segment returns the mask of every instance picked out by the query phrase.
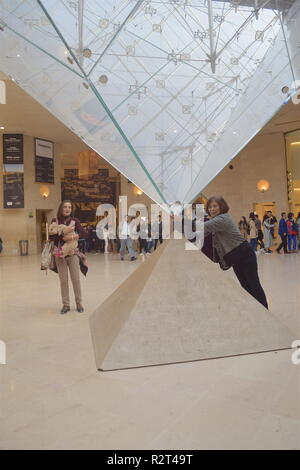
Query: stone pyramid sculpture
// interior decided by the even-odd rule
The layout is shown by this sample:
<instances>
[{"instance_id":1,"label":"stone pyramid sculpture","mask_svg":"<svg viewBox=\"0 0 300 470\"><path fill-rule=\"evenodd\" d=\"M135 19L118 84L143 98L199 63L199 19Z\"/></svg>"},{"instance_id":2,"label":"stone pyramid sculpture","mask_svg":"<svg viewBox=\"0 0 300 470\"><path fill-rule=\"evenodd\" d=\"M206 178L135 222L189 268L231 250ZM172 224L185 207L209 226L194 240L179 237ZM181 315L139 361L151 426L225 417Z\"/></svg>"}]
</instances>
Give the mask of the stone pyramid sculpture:
<instances>
[{"instance_id":1,"label":"stone pyramid sculpture","mask_svg":"<svg viewBox=\"0 0 300 470\"><path fill-rule=\"evenodd\" d=\"M267 310L235 282L223 273L220 268L199 251L186 251L184 240L170 240L165 242L90 316L90 327L94 345L97 368L101 370L110 370L191 361L290 348L294 336L271 312Z\"/></svg>"}]
</instances>

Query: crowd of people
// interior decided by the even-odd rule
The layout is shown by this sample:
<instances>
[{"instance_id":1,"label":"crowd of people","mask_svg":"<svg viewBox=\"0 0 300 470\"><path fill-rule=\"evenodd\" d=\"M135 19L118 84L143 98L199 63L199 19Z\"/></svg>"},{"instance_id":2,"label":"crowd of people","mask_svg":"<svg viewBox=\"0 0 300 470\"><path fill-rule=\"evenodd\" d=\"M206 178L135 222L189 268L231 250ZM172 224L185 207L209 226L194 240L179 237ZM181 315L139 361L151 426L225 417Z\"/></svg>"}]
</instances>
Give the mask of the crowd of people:
<instances>
[{"instance_id":1,"label":"crowd of people","mask_svg":"<svg viewBox=\"0 0 300 470\"><path fill-rule=\"evenodd\" d=\"M242 216L238 224L239 229L245 240L248 240L251 247L256 254L270 254L274 251L270 249L274 244L275 234L277 230L280 238L280 242L275 250L280 255L283 249L283 254L298 253L300 246L300 211L296 218L292 212L288 213L282 212L280 221L278 222L272 211L267 211L261 221L258 216L253 211L249 215L248 221L245 216Z\"/></svg>"},{"instance_id":2,"label":"crowd of people","mask_svg":"<svg viewBox=\"0 0 300 470\"><path fill-rule=\"evenodd\" d=\"M145 255L150 255L152 251L156 251L157 245L163 243L162 226L162 218L160 214L153 225L151 226L138 210L135 216L125 216L121 224L120 231L121 237L119 237L119 231L117 226L115 237L110 237L108 224L101 225L101 221L107 219L108 215L107 211L96 223L90 225L86 228L86 237L79 240L79 246L82 252L87 252L102 253L106 254L111 253L120 253L120 260L123 260L127 249L131 262L137 259L138 254Z\"/></svg>"},{"instance_id":3,"label":"crowd of people","mask_svg":"<svg viewBox=\"0 0 300 470\"><path fill-rule=\"evenodd\" d=\"M72 201L63 201L58 208L57 217L53 219L49 228L50 238L54 244L53 255L55 262L51 269L58 273L61 287L62 304L61 313L64 314L70 311L70 301L68 280L69 274L71 279L75 296L77 311L83 313L81 286L79 275L80 270L85 276L88 270L84 253L90 251L109 253L117 252L123 262L127 250L131 261L136 261L139 252L142 256L150 255L163 241L163 217L159 215L152 225L138 211L134 217L126 215L123 219L115 237L110 237L110 229L107 211L94 227L83 227L78 219L74 217L74 207ZM232 267L242 287L267 309L267 300L259 279L257 262L255 254L262 253L269 254L273 252L271 248L274 244L275 232L280 236L281 243L276 245L276 252L280 254L282 249L285 254L298 252L300 245L300 211L296 219L291 211L288 215L283 211L279 223L271 211L266 212L261 221L253 211L249 215L248 221L244 215L237 225L229 214L229 206L223 198L214 196L209 199L206 205L206 214L204 220L204 245L199 249L214 262L219 264L222 270L226 270ZM188 216L178 213L173 213L174 230L183 231L187 216L194 224L191 233L187 238L192 242L198 244L195 228L196 214L192 211Z\"/></svg>"}]
</instances>

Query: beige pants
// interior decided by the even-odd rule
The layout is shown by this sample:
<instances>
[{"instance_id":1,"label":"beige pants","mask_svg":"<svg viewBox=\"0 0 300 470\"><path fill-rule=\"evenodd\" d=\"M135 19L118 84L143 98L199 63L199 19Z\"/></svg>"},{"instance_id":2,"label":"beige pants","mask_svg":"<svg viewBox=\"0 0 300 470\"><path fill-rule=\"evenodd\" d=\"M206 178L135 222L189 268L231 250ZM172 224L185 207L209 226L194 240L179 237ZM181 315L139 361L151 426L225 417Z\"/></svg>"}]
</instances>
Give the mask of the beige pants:
<instances>
[{"instance_id":1,"label":"beige pants","mask_svg":"<svg viewBox=\"0 0 300 470\"><path fill-rule=\"evenodd\" d=\"M70 271L70 275L73 286L76 304L78 306L82 306L82 300L80 280L80 269L79 258L76 254L65 258L56 258L56 263L60 280L61 292L63 306L64 305L68 307L70 306L69 288L68 277L68 270Z\"/></svg>"}]
</instances>

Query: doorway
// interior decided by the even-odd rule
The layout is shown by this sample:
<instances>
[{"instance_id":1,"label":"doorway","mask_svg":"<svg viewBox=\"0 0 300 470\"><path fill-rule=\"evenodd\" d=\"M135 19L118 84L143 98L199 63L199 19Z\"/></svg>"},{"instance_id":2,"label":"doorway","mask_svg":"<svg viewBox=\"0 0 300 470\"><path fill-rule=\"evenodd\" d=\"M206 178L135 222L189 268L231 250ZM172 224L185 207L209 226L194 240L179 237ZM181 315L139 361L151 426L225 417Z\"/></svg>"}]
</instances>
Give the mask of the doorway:
<instances>
[{"instance_id":1,"label":"doorway","mask_svg":"<svg viewBox=\"0 0 300 470\"><path fill-rule=\"evenodd\" d=\"M278 219L276 212L276 203L274 202L266 202L264 203L255 203L253 204L254 212L258 215L260 220L262 220L266 212L271 211L272 211L272 214Z\"/></svg>"},{"instance_id":2,"label":"doorway","mask_svg":"<svg viewBox=\"0 0 300 470\"><path fill-rule=\"evenodd\" d=\"M37 249L37 253L41 253L45 242L46 240L46 230L47 216L51 210L38 210L37 208L36 213L36 233Z\"/></svg>"}]
</instances>

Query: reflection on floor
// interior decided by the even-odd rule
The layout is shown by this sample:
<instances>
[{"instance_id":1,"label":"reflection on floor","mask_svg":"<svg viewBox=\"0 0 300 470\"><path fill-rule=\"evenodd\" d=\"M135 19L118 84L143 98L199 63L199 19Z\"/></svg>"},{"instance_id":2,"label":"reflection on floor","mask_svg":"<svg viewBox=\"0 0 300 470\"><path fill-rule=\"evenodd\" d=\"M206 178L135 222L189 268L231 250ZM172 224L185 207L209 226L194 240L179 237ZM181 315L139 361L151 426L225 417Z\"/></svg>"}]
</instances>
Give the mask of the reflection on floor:
<instances>
[{"instance_id":1,"label":"reflection on floor","mask_svg":"<svg viewBox=\"0 0 300 470\"><path fill-rule=\"evenodd\" d=\"M9 257L0 259L1 293L0 302L0 338L7 344L7 366L0 365L0 449L134 449L269 448L300 449L300 366L291 364L291 351L275 352L175 365L101 373L96 370L87 316L135 269L139 262L119 261L115 255L90 255L90 273L83 283L86 314L79 314L74 311L64 316L59 316L60 302L57 276L53 273L46 274L40 271L38 257ZM272 311L295 332L295 339L300 339L300 292L299 288L300 254L281 255L258 256L261 277ZM231 269L223 275L233 276Z\"/></svg>"}]
</instances>

